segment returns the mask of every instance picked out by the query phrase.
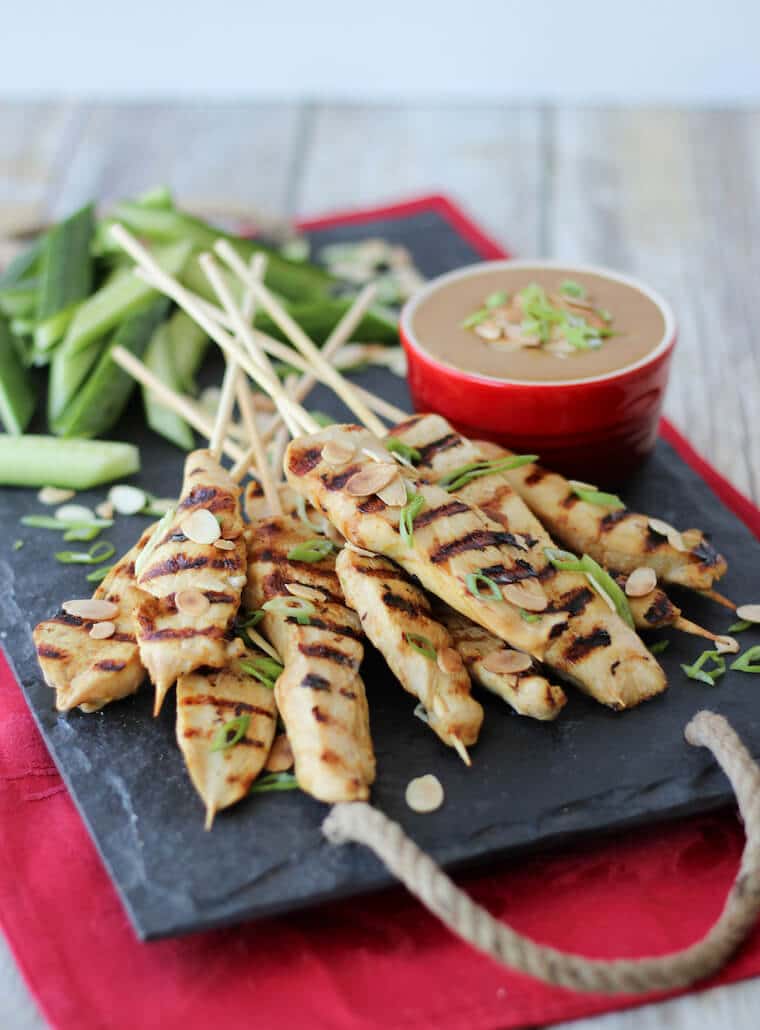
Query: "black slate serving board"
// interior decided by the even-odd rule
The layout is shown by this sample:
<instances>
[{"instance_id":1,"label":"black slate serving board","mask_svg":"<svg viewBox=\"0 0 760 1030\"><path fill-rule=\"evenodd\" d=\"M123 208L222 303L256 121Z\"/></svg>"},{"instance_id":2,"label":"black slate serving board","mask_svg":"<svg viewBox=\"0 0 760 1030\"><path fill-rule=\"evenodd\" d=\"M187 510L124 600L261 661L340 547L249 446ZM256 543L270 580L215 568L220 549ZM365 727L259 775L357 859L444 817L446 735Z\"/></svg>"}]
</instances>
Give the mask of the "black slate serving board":
<instances>
[{"instance_id":1,"label":"black slate serving board","mask_svg":"<svg viewBox=\"0 0 760 1030\"><path fill-rule=\"evenodd\" d=\"M203 832L203 809L187 777L174 739L171 697L159 719L151 719L151 689L93 715L58 715L37 669L30 628L66 598L84 594L84 570L52 561L54 537L45 531L17 528L20 515L41 509L32 491L3 490L0 496L4 542L0 547L0 633L41 731L119 891L140 938L149 939L233 923L382 887L392 881L373 855L357 846L330 847L319 832L327 807L298 792L259 795L218 816L212 833ZM693 713L706 706L726 714L755 755L760 755L760 695L754 678L730 671L714 689L687 680L679 668L704 650L700 640L666 631L671 643L662 660L672 685L666 695L631 712L615 714L574 693L557 723L541 724L515 716L501 701L479 691L487 716L469 771L412 713L415 701L401 690L378 655L370 652L364 667L378 767L372 802L403 825L419 844L449 868L477 864L587 836L719 806L730 800L729 786L706 752L688 747L682 730ZM623 493L628 504L682 526L695 524L710 531L729 559L730 571L721 586L737 600L756 600L760 544L667 444L661 441L653 458ZM403 217L320 229L312 234L316 244L379 235L408 245L423 272L431 276L479 257L439 211L430 210ZM144 469L138 483L162 496L179 492L182 454L144 429L135 404L119 434L140 444ZM417 816L404 803L404 790L411 777L435 771L445 787L445 805L433 815ZM724 632L732 620L728 611L704 600L679 595L689 617ZM360 380L405 409L410 404L403 384L389 374L371 371ZM119 519L108 536L120 552L127 549L147 522L136 517ZM317 390L311 405L338 416L346 416L325 390ZM97 503L106 491L80 496L83 503ZM741 636L743 647L758 642L757 631ZM219 380L221 366L211 362L209 381ZM17 536L26 542L20 551L10 547Z\"/></svg>"}]
</instances>

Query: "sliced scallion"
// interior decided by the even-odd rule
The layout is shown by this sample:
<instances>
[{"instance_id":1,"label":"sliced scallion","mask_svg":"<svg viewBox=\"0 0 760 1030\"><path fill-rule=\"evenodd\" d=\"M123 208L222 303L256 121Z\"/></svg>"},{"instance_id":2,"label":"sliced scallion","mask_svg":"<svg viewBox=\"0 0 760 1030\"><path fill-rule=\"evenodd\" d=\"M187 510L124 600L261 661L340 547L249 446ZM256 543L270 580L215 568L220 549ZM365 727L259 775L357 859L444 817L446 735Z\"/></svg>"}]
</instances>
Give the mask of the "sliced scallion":
<instances>
[{"instance_id":1,"label":"sliced scallion","mask_svg":"<svg viewBox=\"0 0 760 1030\"><path fill-rule=\"evenodd\" d=\"M277 679L283 671L283 665L268 656L262 655L257 655L252 657L240 660L239 666L242 671L267 687L274 688Z\"/></svg>"},{"instance_id":2,"label":"sliced scallion","mask_svg":"<svg viewBox=\"0 0 760 1030\"><path fill-rule=\"evenodd\" d=\"M497 459L472 462L454 469L439 480L438 485L448 492L455 492L474 480L485 476L515 469L538 460L538 455L513 455Z\"/></svg>"},{"instance_id":3,"label":"sliced scallion","mask_svg":"<svg viewBox=\"0 0 760 1030\"><path fill-rule=\"evenodd\" d=\"M460 327L465 329L474 328L490 317L492 311L488 308L484 307L472 313L460 323Z\"/></svg>"},{"instance_id":4,"label":"sliced scallion","mask_svg":"<svg viewBox=\"0 0 760 1030\"><path fill-rule=\"evenodd\" d=\"M334 551L334 543L325 537L320 537L297 544L288 551L287 556L288 560L307 562L311 563L321 561Z\"/></svg>"},{"instance_id":5,"label":"sliced scallion","mask_svg":"<svg viewBox=\"0 0 760 1030\"><path fill-rule=\"evenodd\" d=\"M485 599L489 598L495 601L502 601L503 599L501 591L497 583L488 576L481 573L469 573L466 577L466 587L470 594L479 599ZM488 595L482 593L480 589L481 582L488 588Z\"/></svg>"},{"instance_id":6,"label":"sliced scallion","mask_svg":"<svg viewBox=\"0 0 760 1030\"><path fill-rule=\"evenodd\" d=\"M299 625L309 625L311 616L315 614L316 609L309 601L293 596L277 596L262 604L263 610L284 616L294 618Z\"/></svg>"},{"instance_id":7,"label":"sliced scallion","mask_svg":"<svg viewBox=\"0 0 760 1030\"><path fill-rule=\"evenodd\" d=\"M425 499L423 495L414 492L409 498L406 505L400 510L399 533L401 538L407 547L411 547L413 543L414 529L413 524L415 519L420 513L425 504Z\"/></svg>"},{"instance_id":8,"label":"sliced scallion","mask_svg":"<svg viewBox=\"0 0 760 1030\"><path fill-rule=\"evenodd\" d=\"M69 530L75 527L80 528L85 526L96 527L99 529L110 528L113 524L113 519L95 519L86 522L78 521L69 521L45 515L28 515L22 517L20 521L22 525L37 528L60 531L64 531Z\"/></svg>"},{"instance_id":9,"label":"sliced scallion","mask_svg":"<svg viewBox=\"0 0 760 1030\"><path fill-rule=\"evenodd\" d=\"M594 489L590 489L578 486L573 486L573 491L578 498L585 502L595 505L608 507L617 510L625 508L623 501L616 495Z\"/></svg>"},{"instance_id":10,"label":"sliced scallion","mask_svg":"<svg viewBox=\"0 0 760 1030\"><path fill-rule=\"evenodd\" d=\"M25 542L21 539L16 539L12 546L14 551L17 551L23 548Z\"/></svg>"},{"instance_id":11,"label":"sliced scallion","mask_svg":"<svg viewBox=\"0 0 760 1030\"><path fill-rule=\"evenodd\" d=\"M295 775L290 772L279 772L266 774L255 781L249 790L249 794L262 793L298 789L299 785Z\"/></svg>"},{"instance_id":12,"label":"sliced scallion","mask_svg":"<svg viewBox=\"0 0 760 1030\"><path fill-rule=\"evenodd\" d=\"M747 650L734 661L730 667L732 670L756 674L760 673L760 645L755 645Z\"/></svg>"},{"instance_id":13,"label":"sliced scallion","mask_svg":"<svg viewBox=\"0 0 760 1030\"><path fill-rule=\"evenodd\" d=\"M421 452L416 448L394 437L388 437L383 441L384 445L388 451L399 456L410 464L414 465L421 460Z\"/></svg>"},{"instance_id":14,"label":"sliced scallion","mask_svg":"<svg viewBox=\"0 0 760 1030\"><path fill-rule=\"evenodd\" d=\"M548 547L543 549L547 558L558 571L580 572L586 575L597 590L611 600L617 613L630 627L634 629L634 621L627 598L624 592L614 579L590 555L584 555L580 559L571 553L557 548Z\"/></svg>"},{"instance_id":15,"label":"sliced scallion","mask_svg":"<svg viewBox=\"0 0 760 1030\"><path fill-rule=\"evenodd\" d=\"M742 632L752 627L753 623L748 620L739 620L731 625L728 629L728 633Z\"/></svg>"},{"instance_id":16,"label":"sliced scallion","mask_svg":"<svg viewBox=\"0 0 760 1030\"><path fill-rule=\"evenodd\" d=\"M99 583L110 573L114 566L112 565L104 565L87 574L86 579L88 582Z\"/></svg>"},{"instance_id":17,"label":"sliced scallion","mask_svg":"<svg viewBox=\"0 0 760 1030\"><path fill-rule=\"evenodd\" d=\"M537 613L533 613L521 608L519 611L520 616L525 622L530 623L534 623L540 620L541 616Z\"/></svg>"},{"instance_id":18,"label":"sliced scallion","mask_svg":"<svg viewBox=\"0 0 760 1030\"><path fill-rule=\"evenodd\" d=\"M586 292L583 286L572 280L564 280L560 286L560 293L567 297L570 297L576 299L585 299L586 295Z\"/></svg>"},{"instance_id":19,"label":"sliced scallion","mask_svg":"<svg viewBox=\"0 0 760 1030\"><path fill-rule=\"evenodd\" d=\"M112 557L115 553L115 546L105 541L100 541L95 544L86 552L66 551L60 551L55 554L56 560L63 564L98 564Z\"/></svg>"},{"instance_id":20,"label":"sliced scallion","mask_svg":"<svg viewBox=\"0 0 760 1030\"><path fill-rule=\"evenodd\" d=\"M311 410L309 413L313 419L317 422L320 427L324 428L329 426L335 424L335 419L325 413L318 410Z\"/></svg>"},{"instance_id":21,"label":"sliced scallion","mask_svg":"<svg viewBox=\"0 0 760 1030\"><path fill-rule=\"evenodd\" d=\"M670 643L670 639L663 639L651 644L648 649L652 655L658 655L664 652L669 647Z\"/></svg>"},{"instance_id":22,"label":"sliced scallion","mask_svg":"<svg viewBox=\"0 0 760 1030\"><path fill-rule=\"evenodd\" d=\"M715 650L705 650L692 665L681 664L682 671L690 678L714 687L717 679L726 672L726 664L723 655ZM709 661L714 666L710 669L703 668Z\"/></svg>"},{"instance_id":23,"label":"sliced scallion","mask_svg":"<svg viewBox=\"0 0 760 1030\"><path fill-rule=\"evenodd\" d=\"M216 751L225 750L237 744L245 735L248 729L250 722L250 715L244 714L226 722L218 728L213 737L211 742L210 751Z\"/></svg>"},{"instance_id":24,"label":"sliced scallion","mask_svg":"<svg viewBox=\"0 0 760 1030\"><path fill-rule=\"evenodd\" d=\"M405 642L415 651L431 661L436 661L437 657L437 653L436 649L430 640L424 635L408 631L405 631L403 635Z\"/></svg>"}]
</instances>

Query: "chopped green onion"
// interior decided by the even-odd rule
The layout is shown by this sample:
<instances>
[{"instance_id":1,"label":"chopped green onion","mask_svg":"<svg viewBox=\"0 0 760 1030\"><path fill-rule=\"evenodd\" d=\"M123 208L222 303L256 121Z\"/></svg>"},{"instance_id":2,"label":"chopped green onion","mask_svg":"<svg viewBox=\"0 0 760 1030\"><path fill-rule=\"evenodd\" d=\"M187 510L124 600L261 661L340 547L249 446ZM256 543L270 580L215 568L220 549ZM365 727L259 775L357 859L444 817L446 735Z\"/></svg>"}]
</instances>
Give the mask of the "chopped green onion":
<instances>
[{"instance_id":1,"label":"chopped green onion","mask_svg":"<svg viewBox=\"0 0 760 1030\"><path fill-rule=\"evenodd\" d=\"M314 523L309 520L306 509L306 501L304 497L300 495L296 495L296 510L301 521L310 528L317 533L322 533L323 527Z\"/></svg>"},{"instance_id":2,"label":"chopped green onion","mask_svg":"<svg viewBox=\"0 0 760 1030\"><path fill-rule=\"evenodd\" d=\"M611 323L613 319L612 313L608 309L603 308L596 309L596 313L601 319L607 323Z\"/></svg>"},{"instance_id":3,"label":"chopped green onion","mask_svg":"<svg viewBox=\"0 0 760 1030\"><path fill-rule=\"evenodd\" d=\"M455 492L474 480L485 476L515 469L538 460L538 455L513 455L497 459L472 462L454 469L439 480L438 485L449 492Z\"/></svg>"},{"instance_id":4,"label":"chopped green onion","mask_svg":"<svg viewBox=\"0 0 760 1030\"><path fill-rule=\"evenodd\" d=\"M28 515L22 517L20 521L22 525L37 528L61 531L84 527L110 528L113 524L113 519L94 519L90 521L72 520L66 520L44 515Z\"/></svg>"},{"instance_id":5,"label":"chopped green onion","mask_svg":"<svg viewBox=\"0 0 760 1030\"><path fill-rule=\"evenodd\" d=\"M291 548L287 553L287 560L307 562L311 563L321 561L331 553L334 549L334 543L325 537L320 537L300 543Z\"/></svg>"},{"instance_id":6,"label":"chopped green onion","mask_svg":"<svg viewBox=\"0 0 760 1030\"><path fill-rule=\"evenodd\" d=\"M405 459L411 464L415 464L420 461L422 456L420 451L416 448L394 437L388 437L383 441L384 445L389 452L396 454Z\"/></svg>"},{"instance_id":7,"label":"chopped green onion","mask_svg":"<svg viewBox=\"0 0 760 1030\"><path fill-rule=\"evenodd\" d=\"M538 614L530 612L524 609L519 609L520 616L525 622L530 623L534 623L540 620L541 616Z\"/></svg>"},{"instance_id":8,"label":"chopped green onion","mask_svg":"<svg viewBox=\"0 0 760 1030\"><path fill-rule=\"evenodd\" d=\"M88 523L83 523L79 524L71 524L70 528L65 531L62 539L67 542L76 541L88 541L93 539L98 536L101 531L99 526Z\"/></svg>"},{"instance_id":9,"label":"chopped green onion","mask_svg":"<svg viewBox=\"0 0 760 1030\"><path fill-rule=\"evenodd\" d=\"M507 304L509 298L507 292L502 290L491 293L485 300L485 307L491 310L503 305Z\"/></svg>"},{"instance_id":10,"label":"chopped green onion","mask_svg":"<svg viewBox=\"0 0 760 1030\"><path fill-rule=\"evenodd\" d=\"M560 286L560 293L565 296L577 299L585 299L586 295L586 290L578 283L572 280L565 280Z\"/></svg>"},{"instance_id":11,"label":"chopped green onion","mask_svg":"<svg viewBox=\"0 0 760 1030\"><path fill-rule=\"evenodd\" d=\"M258 625L264 617L265 612L261 609L257 609L242 618L239 617L237 621L237 626L240 628L253 628Z\"/></svg>"},{"instance_id":12,"label":"chopped green onion","mask_svg":"<svg viewBox=\"0 0 760 1030\"><path fill-rule=\"evenodd\" d=\"M24 541L21 539L16 539L13 544L13 551L17 551L24 547Z\"/></svg>"},{"instance_id":13,"label":"chopped green onion","mask_svg":"<svg viewBox=\"0 0 760 1030\"><path fill-rule=\"evenodd\" d=\"M669 647L670 643L670 639L662 639L650 645L648 649L652 655L658 655L664 652Z\"/></svg>"},{"instance_id":14,"label":"chopped green onion","mask_svg":"<svg viewBox=\"0 0 760 1030\"><path fill-rule=\"evenodd\" d=\"M484 307L471 314L460 323L460 327L466 329L473 328L481 323L490 317L491 312L489 308Z\"/></svg>"},{"instance_id":15,"label":"chopped green onion","mask_svg":"<svg viewBox=\"0 0 760 1030\"><path fill-rule=\"evenodd\" d=\"M318 410L311 410L309 413L319 426L324 428L325 427L335 424L335 419L325 413Z\"/></svg>"},{"instance_id":16,"label":"chopped green onion","mask_svg":"<svg viewBox=\"0 0 760 1030\"><path fill-rule=\"evenodd\" d=\"M559 571L563 571L580 572L584 571L583 567L582 560L570 552L559 548L545 547L544 550L545 555L555 569Z\"/></svg>"},{"instance_id":17,"label":"chopped green onion","mask_svg":"<svg viewBox=\"0 0 760 1030\"><path fill-rule=\"evenodd\" d=\"M228 721L218 728L212 739L210 749L212 751L216 751L225 750L237 744L240 740L244 738L250 723L250 715L244 714Z\"/></svg>"},{"instance_id":18,"label":"chopped green onion","mask_svg":"<svg viewBox=\"0 0 760 1030\"><path fill-rule=\"evenodd\" d=\"M626 595L614 579L590 556L585 554L580 559L571 553L557 548L548 547L543 549L547 558L558 571L578 572L585 574L595 588L610 598L617 613L630 627L634 629L634 622Z\"/></svg>"},{"instance_id":19,"label":"chopped green onion","mask_svg":"<svg viewBox=\"0 0 760 1030\"><path fill-rule=\"evenodd\" d=\"M138 514L151 517L163 517L169 511L173 509L176 504L175 499L158 498L148 494L145 505L139 510Z\"/></svg>"},{"instance_id":20,"label":"chopped green onion","mask_svg":"<svg viewBox=\"0 0 760 1030\"><path fill-rule=\"evenodd\" d=\"M112 565L105 565L87 574L86 579L88 582L97 583L101 582L111 571L115 567Z\"/></svg>"},{"instance_id":21,"label":"chopped green onion","mask_svg":"<svg viewBox=\"0 0 760 1030\"><path fill-rule=\"evenodd\" d=\"M248 675L254 678L267 687L274 688L277 679L283 671L283 665L268 656L262 655L257 655L253 657L239 660L239 668Z\"/></svg>"},{"instance_id":22,"label":"chopped green onion","mask_svg":"<svg viewBox=\"0 0 760 1030\"><path fill-rule=\"evenodd\" d=\"M585 488L577 486L572 486L573 492L583 501L591 504L609 507L615 509L623 509L625 506L622 500L616 495L592 489Z\"/></svg>"},{"instance_id":23,"label":"chopped green onion","mask_svg":"<svg viewBox=\"0 0 760 1030\"><path fill-rule=\"evenodd\" d=\"M309 601L293 596L277 596L262 604L263 610L271 612L287 617L293 617L299 625L309 625L311 616L315 614L316 609Z\"/></svg>"},{"instance_id":24,"label":"chopped green onion","mask_svg":"<svg viewBox=\"0 0 760 1030\"><path fill-rule=\"evenodd\" d=\"M58 561L63 564L98 564L106 560L115 554L115 547L111 544L105 541L100 541L95 544L86 552L64 551L56 552L55 556Z\"/></svg>"},{"instance_id":25,"label":"chopped green onion","mask_svg":"<svg viewBox=\"0 0 760 1030\"><path fill-rule=\"evenodd\" d=\"M730 669L738 671L756 674L760 673L760 645L756 645L748 649L731 664Z\"/></svg>"},{"instance_id":26,"label":"chopped green onion","mask_svg":"<svg viewBox=\"0 0 760 1030\"><path fill-rule=\"evenodd\" d=\"M135 560L135 575L138 580L143 571L146 567L153 553L168 529L172 522L175 514L175 509L173 508L164 514L160 520L156 523L147 542Z\"/></svg>"},{"instance_id":27,"label":"chopped green onion","mask_svg":"<svg viewBox=\"0 0 760 1030\"><path fill-rule=\"evenodd\" d=\"M425 504L425 499L423 495L414 492L409 498L407 504L401 509L399 527L399 533L401 538L407 547L411 547L413 543L414 529L413 524L415 519L420 513Z\"/></svg>"},{"instance_id":28,"label":"chopped green onion","mask_svg":"<svg viewBox=\"0 0 760 1030\"><path fill-rule=\"evenodd\" d=\"M469 593L482 600L484 596L480 590L480 583L486 584L491 599L497 601L502 601L503 597L500 589L497 583L489 577L481 573L469 573L466 577L466 586Z\"/></svg>"},{"instance_id":29,"label":"chopped green onion","mask_svg":"<svg viewBox=\"0 0 760 1030\"><path fill-rule=\"evenodd\" d=\"M436 661L437 657L437 653L436 649L430 640L423 635L408 631L405 631L403 635L404 639L412 649L426 658L432 661Z\"/></svg>"},{"instance_id":30,"label":"chopped green onion","mask_svg":"<svg viewBox=\"0 0 760 1030\"><path fill-rule=\"evenodd\" d=\"M745 631L750 628L754 624L748 620L739 620L731 625L728 629L728 633L732 633L741 632Z\"/></svg>"},{"instance_id":31,"label":"chopped green onion","mask_svg":"<svg viewBox=\"0 0 760 1030\"><path fill-rule=\"evenodd\" d=\"M705 650L692 665L681 664L683 671L689 678L706 684L714 687L717 679L725 673L726 669L725 659L717 650ZM702 667L709 661L713 663L713 668L709 670ZM736 667L736 661L731 667Z\"/></svg>"},{"instance_id":32,"label":"chopped green onion","mask_svg":"<svg viewBox=\"0 0 760 1030\"><path fill-rule=\"evenodd\" d=\"M263 776L256 780L249 790L249 794L298 789L299 785L295 775L289 772L281 772L277 773L270 773Z\"/></svg>"}]
</instances>

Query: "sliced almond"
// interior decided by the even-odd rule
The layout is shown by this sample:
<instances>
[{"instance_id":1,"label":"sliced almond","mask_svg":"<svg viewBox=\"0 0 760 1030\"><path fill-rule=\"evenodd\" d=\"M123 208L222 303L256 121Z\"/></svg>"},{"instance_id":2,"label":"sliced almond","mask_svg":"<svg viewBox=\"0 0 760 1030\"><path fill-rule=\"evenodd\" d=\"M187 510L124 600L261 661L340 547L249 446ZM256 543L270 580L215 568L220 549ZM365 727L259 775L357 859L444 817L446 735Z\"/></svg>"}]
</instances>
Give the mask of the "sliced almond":
<instances>
[{"instance_id":1,"label":"sliced almond","mask_svg":"<svg viewBox=\"0 0 760 1030\"><path fill-rule=\"evenodd\" d=\"M310 601L320 603L326 601L326 596L323 591L313 587L295 582L285 584L285 589L292 595Z\"/></svg>"},{"instance_id":2,"label":"sliced almond","mask_svg":"<svg viewBox=\"0 0 760 1030\"><path fill-rule=\"evenodd\" d=\"M407 501L407 490L403 478L399 475L394 479L385 487L377 491L377 496L387 505L391 507L403 507Z\"/></svg>"},{"instance_id":3,"label":"sliced almond","mask_svg":"<svg viewBox=\"0 0 760 1030\"><path fill-rule=\"evenodd\" d=\"M96 505L95 510L96 515L100 518L107 519L112 519L114 514L114 506L111 501L107 500Z\"/></svg>"},{"instance_id":4,"label":"sliced almond","mask_svg":"<svg viewBox=\"0 0 760 1030\"><path fill-rule=\"evenodd\" d=\"M529 655L512 649L501 648L494 650L486 656L482 663L482 667L486 670L498 674L516 674L532 668L532 661Z\"/></svg>"},{"instance_id":5,"label":"sliced almond","mask_svg":"<svg viewBox=\"0 0 760 1030\"><path fill-rule=\"evenodd\" d=\"M201 508L195 510L181 522L180 527L185 536L193 542L202 545L211 545L221 536L221 530L218 522L213 513L206 509Z\"/></svg>"},{"instance_id":6,"label":"sliced almond","mask_svg":"<svg viewBox=\"0 0 760 1030\"><path fill-rule=\"evenodd\" d=\"M213 545L216 549L227 551L234 550L236 547L236 543L232 540L221 538L215 540Z\"/></svg>"},{"instance_id":7,"label":"sliced almond","mask_svg":"<svg viewBox=\"0 0 760 1030\"><path fill-rule=\"evenodd\" d=\"M365 497L376 493L390 483L398 474L398 465L376 462L364 468L352 476L346 484L346 491L350 496Z\"/></svg>"},{"instance_id":8,"label":"sliced almond","mask_svg":"<svg viewBox=\"0 0 760 1030\"><path fill-rule=\"evenodd\" d=\"M264 768L270 772L281 772L290 769L294 763L294 757L288 737L286 733L280 733L276 737L273 743Z\"/></svg>"},{"instance_id":9,"label":"sliced almond","mask_svg":"<svg viewBox=\"0 0 760 1030\"><path fill-rule=\"evenodd\" d=\"M411 780L406 789L406 802L413 811L420 813L429 813L439 808L444 801L444 792L441 784L437 777L432 774L428 774Z\"/></svg>"},{"instance_id":10,"label":"sliced almond","mask_svg":"<svg viewBox=\"0 0 760 1030\"><path fill-rule=\"evenodd\" d=\"M657 579L656 572L650 567L643 566L637 568L632 571L626 580L625 585L625 591L626 595L632 598L637 598L644 597L651 593L655 588L657 584Z\"/></svg>"},{"instance_id":11,"label":"sliced almond","mask_svg":"<svg viewBox=\"0 0 760 1030\"><path fill-rule=\"evenodd\" d=\"M72 499L75 495L75 491L70 489L60 488L53 486L45 486L38 492L37 497L40 502L45 505L60 505Z\"/></svg>"},{"instance_id":12,"label":"sliced almond","mask_svg":"<svg viewBox=\"0 0 760 1030\"><path fill-rule=\"evenodd\" d=\"M680 552L688 552L689 548L682 535L677 529L663 520L655 518L648 518L648 524L650 529L659 535L666 537L670 546L674 549Z\"/></svg>"},{"instance_id":13,"label":"sliced almond","mask_svg":"<svg viewBox=\"0 0 760 1030\"><path fill-rule=\"evenodd\" d=\"M501 591L504 598L511 603L531 612L537 612L544 611L548 604L548 600L540 583L536 580L522 580L502 586Z\"/></svg>"},{"instance_id":14,"label":"sliced almond","mask_svg":"<svg viewBox=\"0 0 760 1030\"><path fill-rule=\"evenodd\" d=\"M103 621L95 623L90 630L89 636L94 639L106 639L110 637L115 633L116 627L114 623L110 621Z\"/></svg>"},{"instance_id":15,"label":"sliced almond","mask_svg":"<svg viewBox=\"0 0 760 1030\"><path fill-rule=\"evenodd\" d=\"M207 597L198 590L191 588L178 591L175 595L175 604L178 611L185 615L196 617L201 615L209 609L210 603Z\"/></svg>"},{"instance_id":16,"label":"sliced almond","mask_svg":"<svg viewBox=\"0 0 760 1030\"><path fill-rule=\"evenodd\" d=\"M502 334L500 327L490 320L481 323L475 327L475 333L481 338L487 341L492 342L498 340Z\"/></svg>"},{"instance_id":17,"label":"sliced almond","mask_svg":"<svg viewBox=\"0 0 760 1030\"><path fill-rule=\"evenodd\" d=\"M113 619L118 615L119 609L115 603L99 599L78 599L64 602L62 608L68 614L89 621L100 621Z\"/></svg>"},{"instance_id":18,"label":"sliced almond","mask_svg":"<svg viewBox=\"0 0 760 1030\"><path fill-rule=\"evenodd\" d=\"M441 671L447 675L451 675L460 671L462 667L462 662L459 654L453 647L445 647L438 651L437 658L437 663Z\"/></svg>"},{"instance_id":19,"label":"sliced almond","mask_svg":"<svg viewBox=\"0 0 760 1030\"><path fill-rule=\"evenodd\" d=\"M108 499L119 514L126 515L136 514L146 505L147 497L144 491L128 484L119 484L110 488L108 495Z\"/></svg>"},{"instance_id":20,"label":"sliced almond","mask_svg":"<svg viewBox=\"0 0 760 1030\"><path fill-rule=\"evenodd\" d=\"M760 623L760 604L746 604L738 607L737 606L736 613L739 619L755 623Z\"/></svg>"},{"instance_id":21,"label":"sliced almond","mask_svg":"<svg viewBox=\"0 0 760 1030\"><path fill-rule=\"evenodd\" d=\"M355 448L347 443L337 440L328 440L322 450L322 460L327 464L334 467L341 467L351 461L355 453Z\"/></svg>"},{"instance_id":22,"label":"sliced almond","mask_svg":"<svg viewBox=\"0 0 760 1030\"><path fill-rule=\"evenodd\" d=\"M732 637L727 635L720 635L715 637L715 648L718 653L727 653L734 654L739 652L740 648L739 642Z\"/></svg>"}]
</instances>

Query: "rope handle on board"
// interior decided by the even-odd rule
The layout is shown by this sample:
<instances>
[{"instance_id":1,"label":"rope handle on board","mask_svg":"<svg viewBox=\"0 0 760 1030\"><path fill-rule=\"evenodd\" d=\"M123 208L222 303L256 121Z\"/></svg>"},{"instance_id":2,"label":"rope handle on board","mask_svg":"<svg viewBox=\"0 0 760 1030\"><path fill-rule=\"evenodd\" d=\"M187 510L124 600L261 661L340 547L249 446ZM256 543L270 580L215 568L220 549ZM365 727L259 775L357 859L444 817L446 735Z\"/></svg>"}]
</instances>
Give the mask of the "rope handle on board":
<instances>
[{"instance_id":1,"label":"rope handle on board","mask_svg":"<svg viewBox=\"0 0 760 1030\"><path fill-rule=\"evenodd\" d=\"M745 938L760 912L760 769L725 718L704 710L694 716L684 731L689 744L708 748L730 781L745 826L746 840L740 866L719 918L700 941L680 951L661 956L630 960L593 960L535 943L498 921L461 891L433 860L420 849L395 822L365 802L337 803L323 823L323 833L333 843L355 842L367 845L422 903L460 937L500 963L550 984L584 992L603 993L644 993L685 987L718 971Z\"/></svg>"}]
</instances>

